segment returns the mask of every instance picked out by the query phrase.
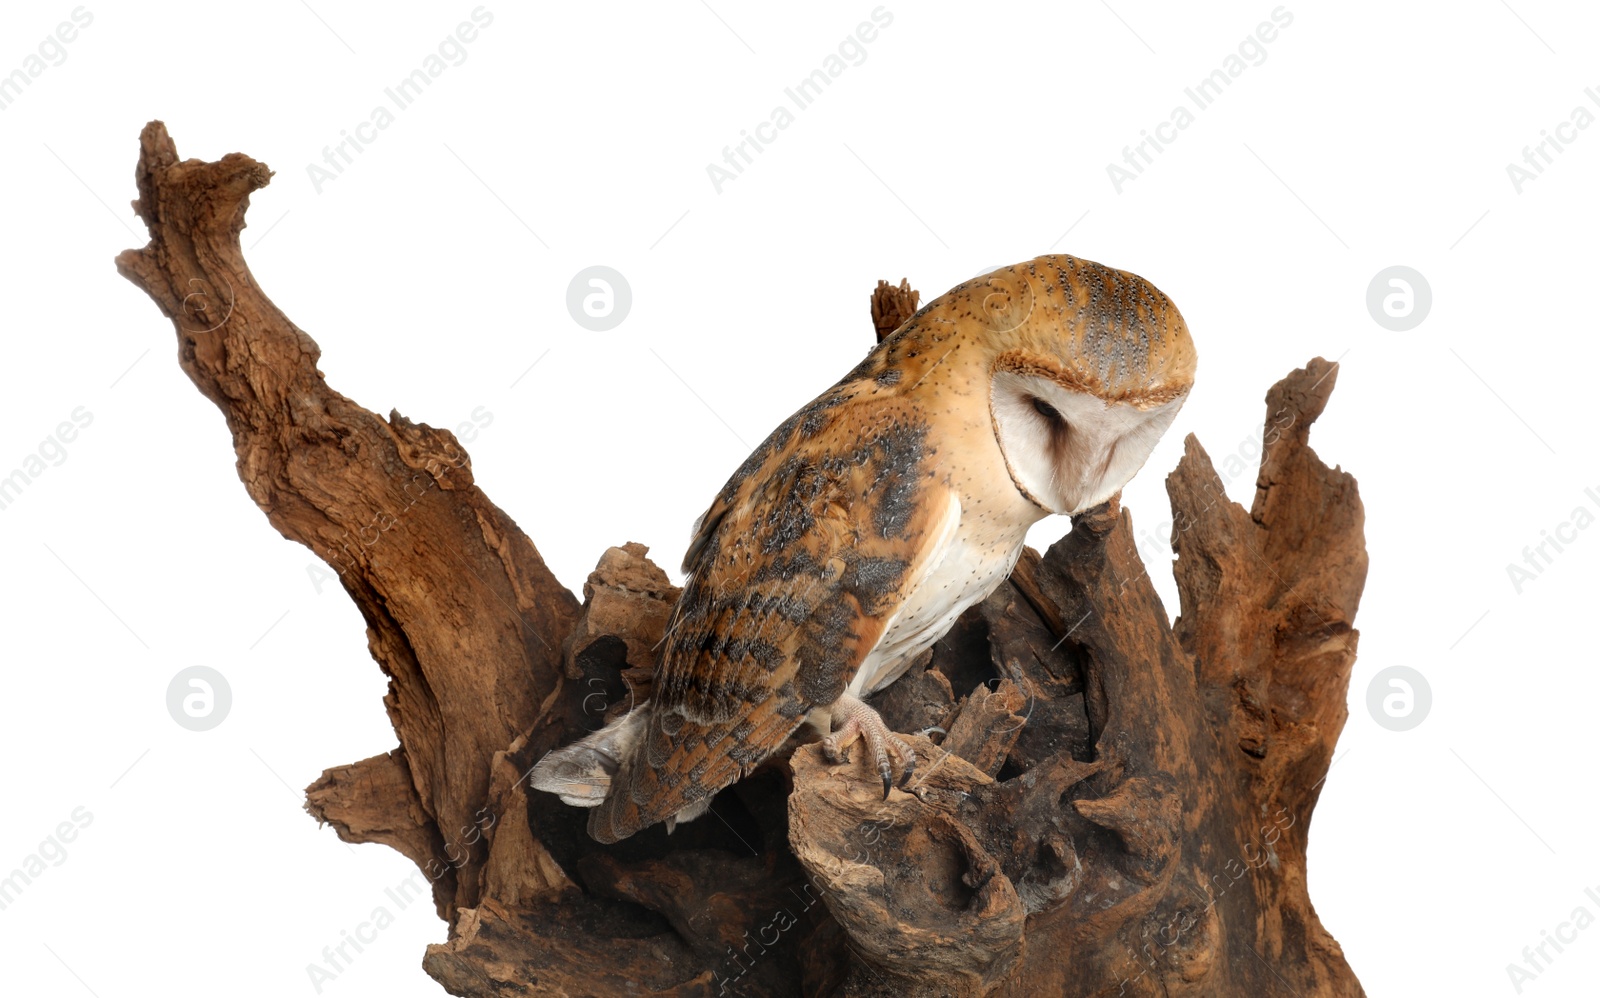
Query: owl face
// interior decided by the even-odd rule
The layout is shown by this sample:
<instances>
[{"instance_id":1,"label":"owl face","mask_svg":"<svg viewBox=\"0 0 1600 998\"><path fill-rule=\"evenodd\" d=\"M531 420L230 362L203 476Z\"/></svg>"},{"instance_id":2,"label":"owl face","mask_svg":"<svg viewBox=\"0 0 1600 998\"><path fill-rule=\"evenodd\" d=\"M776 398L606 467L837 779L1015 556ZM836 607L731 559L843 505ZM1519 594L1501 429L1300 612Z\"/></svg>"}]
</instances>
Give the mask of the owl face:
<instances>
[{"instance_id":1,"label":"owl face","mask_svg":"<svg viewBox=\"0 0 1600 998\"><path fill-rule=\"evenodd\" d=\"M1028 498L1051 513L1077 514L1104 502L1121 490L1145 463L1185 399L1188 390L1167 401L1143 407L1128 401L1106 401L1044 373L995 370L990 383L990 403L995 436L1016 487Z\"/></svg>"}]
</instances>

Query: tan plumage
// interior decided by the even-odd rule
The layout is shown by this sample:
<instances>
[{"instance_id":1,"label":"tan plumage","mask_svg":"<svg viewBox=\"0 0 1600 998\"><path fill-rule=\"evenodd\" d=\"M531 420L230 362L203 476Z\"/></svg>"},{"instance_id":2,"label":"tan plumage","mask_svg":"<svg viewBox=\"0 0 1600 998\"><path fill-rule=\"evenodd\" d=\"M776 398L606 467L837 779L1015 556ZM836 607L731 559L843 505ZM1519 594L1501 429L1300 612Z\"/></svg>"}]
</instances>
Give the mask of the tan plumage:
<instances>
[{"instance_id":1,"label":"tan plumage","mask_svg":"<svg viewBox=\"0 0 1600 998\"><path fill-rule=\"evenodd\" d=\"M1010 572L1029 526L1048 514L1078 512L1112 497L1142 464L1192 385L1196 354L1181 316L1166 296L1136 276L1063 255L1042 257L963 283L915 314L838 383L778 427L738 469L697 524L683 567L689 576L658 662L652 699L606 730L548 756L533 772L533 785L590 808L589 833L602 842L616 841L658 821L688 820L702 812L713 795L777 751L814 708L829 708L845 728L824 744L833 753L858 734L866 740L888 785L890 756L909 769L914 757L857 698L886 685Z\"/></svg>"}]
</instances>

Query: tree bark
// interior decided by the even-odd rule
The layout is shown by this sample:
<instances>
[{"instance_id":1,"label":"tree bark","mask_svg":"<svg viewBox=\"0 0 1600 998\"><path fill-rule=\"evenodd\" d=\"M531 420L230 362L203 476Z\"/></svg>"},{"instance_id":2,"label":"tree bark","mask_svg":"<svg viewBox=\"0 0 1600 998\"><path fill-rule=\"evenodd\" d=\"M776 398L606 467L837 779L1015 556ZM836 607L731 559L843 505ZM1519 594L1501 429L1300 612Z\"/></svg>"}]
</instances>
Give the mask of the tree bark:
<instances>
[{"instance_id":1,"label":"tree bark","mask_svg":"<svg viewBox=\"0 0 1600 998\"><path fill-rule=\"evenodd\" d=\"M391 681L384 702L400 744L390 753L330 769L307 790L307 810L349 842L385 842L427 872L450 939L427 950L422 965L452 995L1234 995L1361 996L1361 987L1312 907L1306 888L1306 833L1341 727L1358 634L1351 627L1366 573L1362 508L1352 476L1326 467L1306 443L1336 381L1337 366L1317 358L1270 389L1256 497L1249 512L1230 500L1194 437L1168 483L1181 614L1171 627L1136 549L1131 515L1113 503L1084 515L1043 555L1027 550L1010 579L874 703L897 730L912 732L922 766L908 791L883 797L861 765L829 765L815 744L800 744L717 797L713 813L666 836L660 825L610 847L587 838L583 812L526 788L526 773L543 753L615 718L648 695L653 653L678 592L636 543L606 550L579 600L553 578L530 539L473 484L470 460L449 431L368 411L325 385L316 344L273 305L251 277L238 242L250 193L270 180L268 168L242 154L181 162L162 123L142 130L135 209L150 229L150 244L117 257L118 271L148 293L177 329L180 365L229 423L241 480L271 524L330 564L366 619L369 651ZM880 339L915 311L918 294L880 281L870 313Z\"/></svg>"}]
</instances>

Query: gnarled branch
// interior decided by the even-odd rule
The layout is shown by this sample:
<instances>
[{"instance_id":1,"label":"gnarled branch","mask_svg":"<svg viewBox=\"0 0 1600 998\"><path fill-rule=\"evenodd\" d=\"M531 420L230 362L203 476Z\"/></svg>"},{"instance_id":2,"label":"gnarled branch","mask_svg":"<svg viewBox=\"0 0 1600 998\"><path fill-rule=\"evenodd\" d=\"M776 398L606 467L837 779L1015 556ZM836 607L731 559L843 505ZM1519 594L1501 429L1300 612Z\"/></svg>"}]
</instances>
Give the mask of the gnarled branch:
<instances>
[{"instance_id":1,"label":"gnarled branch","mask_svg":"<svg viewBox=\"0 0 1600 998\"><path fill-rule=\"evenodd\" d=\"M367 621L369 650L391 680L385 703L400 744L392 753L330 769L308 789L307 809L347 841L388 843L427 871L451 937L427 953L424 967L453 995L1244 995L1357 996L1363 992L1305 893L1306 834L1343 720L1366 560L1355 480L1320 463L1306 441L1336 381L1337 366L1316 359L1272 388L1256 499L1248 512L1232 502L1194 437L1168 481L1182 614L1172 627L1134 546L1131 513L1108 506L1083 515L1047 553L1025 552L1012 577L874 703L899 730L913 732L924 767L886 800L856 766L828 764L815 745L800 745L716 797L711 818L602 847L583 834L583 813L526 788L525 773L546 750L580 736L648 695L653 653L678 593L638 544L606 550L579 601L552 577L531 541L475 486L468 457L448 431L366 410L325 385L315 343L272 304L251 276L238 243L249 198L272 174L249 156L181 162L163 124L142 132L136 207L152 238L116 263L175 323L180 365L229 423L241 480L273 526L329 563ZM871 312L880 339L916 310L918 295L880 282Z\"/></svg>"}]
</instances>

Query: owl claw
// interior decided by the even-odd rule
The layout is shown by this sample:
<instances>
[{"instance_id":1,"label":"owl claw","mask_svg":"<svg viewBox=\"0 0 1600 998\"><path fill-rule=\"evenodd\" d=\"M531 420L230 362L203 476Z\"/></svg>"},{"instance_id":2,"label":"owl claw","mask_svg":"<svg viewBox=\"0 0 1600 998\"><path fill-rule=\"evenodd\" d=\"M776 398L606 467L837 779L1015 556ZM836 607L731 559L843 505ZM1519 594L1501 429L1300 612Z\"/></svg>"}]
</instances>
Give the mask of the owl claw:
<instances>
[{"instance_id":1,"label":"owl claw","mask_svg":"<svg viewBox=\"0 0 1600 998\"><path fill-rule=\"evenodd\" d=\"M849 763L847 747L859 739L865 743L874 767L882 778L885 800L895 785L893 762L903 767L899 786L905 788L915 769L916 755L909 743L889 729L878 713L854 697L846 694L835 703L832 712L833 732L823 739L822 750L829 760L836 763Z\"/></svg>"}]
</instances>

